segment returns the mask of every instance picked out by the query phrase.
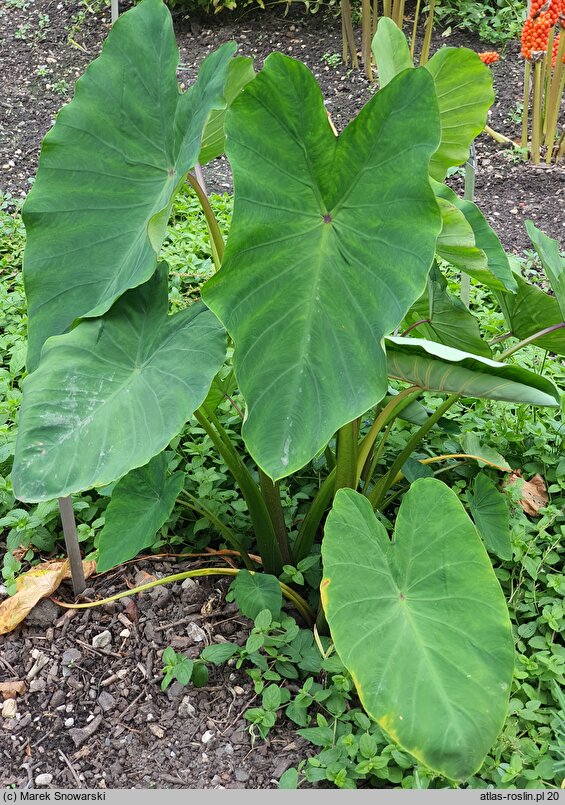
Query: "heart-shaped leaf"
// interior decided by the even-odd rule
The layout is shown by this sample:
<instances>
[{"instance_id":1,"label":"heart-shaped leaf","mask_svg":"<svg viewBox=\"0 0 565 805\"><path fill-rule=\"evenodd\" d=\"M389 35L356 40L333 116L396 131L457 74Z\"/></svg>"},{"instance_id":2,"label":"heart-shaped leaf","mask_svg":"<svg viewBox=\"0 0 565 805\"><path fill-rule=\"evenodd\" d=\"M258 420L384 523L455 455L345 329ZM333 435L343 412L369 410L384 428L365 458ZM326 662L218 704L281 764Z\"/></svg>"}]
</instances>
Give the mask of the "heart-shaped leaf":
<instances>
[{"instance_id":1,"label":"heart-shaped leaf","mask_svg":"<svg viewBox=\"0 0 565 805\"><path fill-rule=\"evenodd\" d=\"M213 378L223 364L225 353L225 334L218 321L200 302L172 316L167 316L167 266L163 263L150 281L124 294L104 317L84 320L68 334L51 338L44 346L40 367L25 379L12 480L15 494L20 500L41 501L108 484L147 462L163 450L205 398Z\"/></svg>"},{"instance_id":2,"label":"heart-shaped leaf","mask_svg":"<svg viewBox=\"0 0 565 805\"><path fill-rule=\"evenodd\" d=\"M168 478L166 456L162 453L153 458L147 465L133 470L120 480L115 487L109 504L105 513L105 524L99 536L99 557L97 563L97 572L103 572L132 558L154 541L157 532L169 517L184 482L184 472L176 472Z\"/></svg>"},{"instance_id":3,"label":"heart-shaped leaf","mask_svg":"<svg viewBox=\"0 0 565 805\"><path fill-rule=\"evenodd\" d=\"M485 473L479 473L475 478L472 495L469 501L470 511L477 528L484 541L487 549L503 560L512 560L512 547L510 537L509 509L506 496L497 490L495 485Z\"/></svg>"},{"instance_id":4,"label":"heart-shaped leaf","mask_svg":"<svg viewBox=\"0 0 565 805\"><path fill-rule=\"evenodd\" d=\"M332 133L318 85L305 65L276 53L267 58L263 69L231 106L226 116L226 150L234 171L235 200L233 222L222 268L203 288L203 298L228 329L235 343L234 367L248 409L243 434L251 455L272 479L282 478L306 464L327 442L337 429L371 407L386 393L387 383L382 337L396 327L423 291L441 224L428 177L428 162L440 138L433 82L425 69L406 71L373 97L357 117L338 138Z\"/></svg>"},{"instance_id":5,"label":"heart-shaped leaf","mask_svg":"<svg viewBox=\"0 0 565 805\"><path fill-rule=\"evenodd\" d=\"M539 375L520 366L503 364L430 341L412 338L387 337L386 344L389 376L425 389L509 402L518 402L555 407L559 405L560 395L553 383Z\"/></svg>"},{"instance_id":6,"label":"heart-shaped leaf","mask_svg":"<svg viewBox=\"0 0 565 805\"><path fill-rule=\"evenodd\" d=\"M55 126L44 138L37 177L23 209L28 238L23 262L29 318L28 369L33 372L38 363L42 344L49 336L64 333L78 317L102 315L124 291L148 280L154 273L174 193L198 157L202 133L211 110L224 107L223 92L229 62L237 47L228 42L202 62L197 82L184 94L179 94L176 72L179 57L169 12L162 0L145 0L119 18L111 30L100 57L89 66L77 85L74 99L60 111Z\"/></svg>"},{"instance_id":7,"label":"heart-shaped leaf","mask_svg":"<svg viewBox=\"0 0 565 805\"><path fill-rule=\"evenodd\" d=\"M507 710L514 656L511 626L504 597L486 552L474 526L454 492L436 479L417 479L401 501L392 543L366 497L350 489L339 489L327 521L322 548L324 575L321 587L324 610L338 654L352 676L364 708L398 744L428 766L454 780L463 780L477 771L503 725Z\"/></svg>"},{"instance_id":8,"label":"heart-shaped leaf","mask_svg":"<svg viewBox=\"0 0 565 805\"><path fill-rule=\"evenodd\" d=\"M243 614L247 617L254 620L260 612L266 610L275 618L280 615L283 601L281 587L276 577L272 575L263 573L251 573L242 569L237 575L234 581L233 586L237 605Z\"/></svg>"}]
</instances>

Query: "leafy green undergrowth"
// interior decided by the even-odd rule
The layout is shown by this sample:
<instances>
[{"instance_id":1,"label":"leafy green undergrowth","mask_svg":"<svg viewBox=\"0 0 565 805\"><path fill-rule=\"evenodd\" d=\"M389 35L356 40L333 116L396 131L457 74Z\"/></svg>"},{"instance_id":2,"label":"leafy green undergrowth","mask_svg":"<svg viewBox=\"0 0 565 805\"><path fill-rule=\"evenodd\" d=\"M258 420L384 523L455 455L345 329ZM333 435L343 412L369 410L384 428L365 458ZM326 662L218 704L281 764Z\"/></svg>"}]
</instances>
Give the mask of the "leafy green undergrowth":
<instances>
[{"instance_id":1,"label":"leafy green undergrowth","mask_svg":"<svg viewBox=\"0 0 565 805\"><path fill-rule=\"evenodd\" d=\"M560 689L564 681L565 651L562 643L565 585L562 538L565 530L565 429L563 411L462 399L448 429L432 431L417 458L460 453L467 438L495 451L527 479L538 473L546 482L550 501L537 517L527 517L520 505L521 481L506 490L510 511L511 559L491 555L510 609L516 644L516 667L508 718L503 731L478 774L465 783L471 787L560 787L565 771L565 702ZM311 746L310 756L283 777L282 786L310 785L322 781L341 787L445 787L450 783L419 765L393 745L359 707L352 682L325 638L317 640L286 613L262 611L252 616L256 622L245 647L213 647L202 654L202 663L217 664L228 660L249 672L259 700L245 716L257 741L267 736L279 718L288 717ZM24 234L19 211L9 198L0 207L0 291L2 307L0 326L0 520L4 583L12 592L16 575L38 560L63 552L56 501L21 507L14 499L9 481L25 358L26 319L21 270ZM178 505L150 548L150 552L192 550L221 543L203 509L230 525L247 549L253 546L247 511L226 466L196 422L171 444L167 457L170 468L186 472L186 506ZM181 308L198 297L200 285L213 271L206 225L195 198L188 192L177 199L163 252L171 268L170 307ZM283 512L292 540L308 503L319 487L326 468L323 455L281 485ZM111 489L76 496L74 503L84 555L95 551ZM501 473L475 464L447 460L428 469L449 482L467 504L471 504L478 473L498 486ZM320 579L320 557L314 553L296 567L286 566L281 581L290 583L314 603ZM502 315L494 311L489 293L474 286L472 302L486 340L504 330ZM565 378L563 363L532 346L521 351L520 363L551 378L562 389ZM242 404L235 391L220 404L218 414L232 441L239 441ZM181 657L168 653L165 674L195 684L194 667L188 668ZM382 461L389 462L405 442L413 427L408 422L391 432ZM223 229L227 230L232 209L229 196L214 196L211 203ZM529 254L521 269L532 279L537 269ZM394 497L382 518L386 526L396 504ZM404 475L426 472L415 461ZM199 502L201 512L188 505L191 499ZM457 291L457 276L451 276L452 290ZM438 403L431 394L422 403Z\"/></svg>"},{"instance_id":2,"label":"leafy green undergrowth","mask_svg":"<svg viewBox=\"0 0 565 805\"><path fill-rule=\"evenodd\" d=\"M519 37L526 14L527 4L525 0L443 0L436 5L435 13L437 21L444 27L448 25L470 31L476 34L485 42L501 45Z\"/></svg>"}]
</instances>

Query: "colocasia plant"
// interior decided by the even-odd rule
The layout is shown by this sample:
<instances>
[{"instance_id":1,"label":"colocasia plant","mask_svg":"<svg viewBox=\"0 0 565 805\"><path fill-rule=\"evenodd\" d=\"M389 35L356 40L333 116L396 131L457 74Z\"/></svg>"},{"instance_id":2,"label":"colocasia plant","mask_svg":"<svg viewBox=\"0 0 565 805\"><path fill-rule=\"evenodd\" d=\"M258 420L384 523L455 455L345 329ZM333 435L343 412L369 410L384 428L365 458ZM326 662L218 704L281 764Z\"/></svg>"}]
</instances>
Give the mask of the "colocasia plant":
<instances>
[{"instance_id":1,"label":"colocasia plant","mask_svg":"<svg viewBox=\"0 0 565 805\"><path fill-rule=\"evenodd\" d=\"M255 75L250 59L235 58L236 45L228 42L204 60L194 86L181 95L176 76L178 56L169 12L161 0L144 0L115 23L100 57L91 64L43 144L38 177L23 209L28 236L24 272L29 311L29 353L12 480L18 499L43 501L115 483L99 545L99 569L107 569L147 547L183 493L183 472L168 473L164 450L193 417L218 449L246 500L261 565L245 549L238 534L192 498L187 501L217 527L251 573L242 573L249 599L266 595L261 580L298 566L321 540L323 572L319 629L327 628L367 712L405 750L449 779L462 781L477 770L504 723L513 669L513 644L506 604L484 545L504 546L504 533L480 535L455 492L409 458L430 428L444 425L449 408L475 397L537 405L558 406L560 396L551 382L504 358L537 337L547 348L563 352L564 274L556 244L531 227L556 294L551 298L514 275L497 238L475 205L460 199L443 183L448 169L466 161L472 139L482 130L493 95L489 71L471 50L444 48L423 67L413 68L407 43L391 19L381 19L374 42L382 87L338 137L331 128L316 80L302 63L275 53ZM197 192L209 224L217 272L202 288L202 300L169 316L166 267L159 255L174 196L187 180ZM500 337L522 339L495 359L470 312L448 293L442 267L448 262L496 292L511 330ZM291 541L283 515L278 482L323 454L328 468L308 511ZM206 196L199 166L225 151L233 170L235 193L233 218L226 248ZM216 413L218 402L236 390L246 406L241 432L247 455L231 442ZM394 461L383 462L388 437L401 416L419 425ZM460 453L505 469L504 460L471 438ZM501 494L486 478L474 501L478 510ZM429 389L447 398L434 412L415 400ZM383 526L383 511L397 511L393 535ZM415 479L400 501L403 478ZM302 601L305 619L315 616Z\"/></svg>"}]
</instances>

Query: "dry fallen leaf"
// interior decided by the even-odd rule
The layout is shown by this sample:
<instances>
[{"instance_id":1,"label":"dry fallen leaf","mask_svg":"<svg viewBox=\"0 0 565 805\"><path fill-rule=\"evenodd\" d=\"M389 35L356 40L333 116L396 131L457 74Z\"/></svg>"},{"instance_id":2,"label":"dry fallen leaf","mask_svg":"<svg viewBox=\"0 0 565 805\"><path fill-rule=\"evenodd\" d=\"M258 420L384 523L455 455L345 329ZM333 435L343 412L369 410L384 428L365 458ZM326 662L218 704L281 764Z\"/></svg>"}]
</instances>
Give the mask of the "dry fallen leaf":
<instances>
[{"instance_id":1,"label":"dry fallen leaf","mask_svg":"<svg viewBox=\"0 0 565 805\"><path fill-rule=\"evenodd\" d=\"M18 624L22 622L37 603L42 599L53 594L63 580L71 577L68 560L54 560L34 567L16 580L16 594L0 603L0 635L11 632ZM83 568L86 579L94 573L96 565L95 561L83 561Z\"/></svg>"},{"instance_id":2,"label":"dry fallen leaf","mask_svg":"<svg viewBox=\"0 0 565 805\"><path fill-rule=\"evenodd\" d=\"M8 681L0 682L0 694L4 700L11 698L15 699L17 695L23 695L25 692L25 682L20 680L10 680Z\"/></svg>"},{"instance_id":3,"label":"dry fallen leaf","mask_svg":"<svg viewBox=\"0 0 565 805\"><path fill-rule=\"evenodd\" d=\"M514 470L508 477L503 487L515 485L519 480L523 481L522 492L522 497L519 502L525 513L531 516L539 516L540 509L548 505L549 499L545 482L541 475L537 474L528 481L523 480L521 470Z\"/></svg>"}]
</instances>

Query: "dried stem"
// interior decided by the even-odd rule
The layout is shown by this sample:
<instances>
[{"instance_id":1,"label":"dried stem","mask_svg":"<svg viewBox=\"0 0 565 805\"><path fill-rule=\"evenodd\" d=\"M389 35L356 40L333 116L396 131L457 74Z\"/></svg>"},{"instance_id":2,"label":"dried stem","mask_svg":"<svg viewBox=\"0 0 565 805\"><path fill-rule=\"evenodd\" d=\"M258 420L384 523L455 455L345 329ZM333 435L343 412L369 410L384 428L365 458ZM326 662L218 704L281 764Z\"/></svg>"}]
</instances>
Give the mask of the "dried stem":
<instances>
[{"instance_id":1,"label":"dried stem","mask_svg":"<svg viewBox=\"0 0 565 805\"><path fill-rule=\"evenodd\" d=\"M428 62L434 20L435 0L430 0L429 4L428 15L420 59L420 66L424 65Z\"/></svg>"}]
</instances>

